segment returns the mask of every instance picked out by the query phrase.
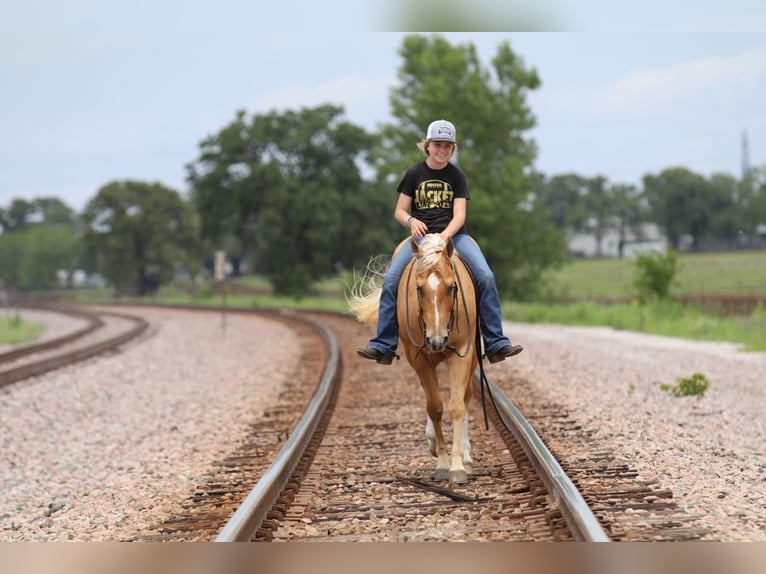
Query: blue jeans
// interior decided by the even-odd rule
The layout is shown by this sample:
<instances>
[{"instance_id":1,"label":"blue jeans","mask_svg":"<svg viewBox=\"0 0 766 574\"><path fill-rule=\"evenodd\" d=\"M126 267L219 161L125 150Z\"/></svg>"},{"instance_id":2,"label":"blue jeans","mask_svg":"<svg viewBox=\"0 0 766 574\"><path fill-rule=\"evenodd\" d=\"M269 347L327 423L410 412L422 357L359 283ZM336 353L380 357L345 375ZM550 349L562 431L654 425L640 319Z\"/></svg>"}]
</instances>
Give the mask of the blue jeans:
<instances>
[{"instance_id":1,"label":"blue jeans","mask_svg":"<svg viewBox=\"0 0 766 574\"><path fill-rule=\"evenodd\" d=\"M495 278L478 244L467 234L458 234L452 238L457 252L470 269L478 288L481 331L486 354L492 354L505 345L510 344L510 340L503 335L501 308ZM370 340L369 346L389 355L394 354L398 344L398 326L396 306L398 283L412 255L412 251L406 243L393 258L384 278L381 290L376 337Z\"/></svg>"}]
</instances>

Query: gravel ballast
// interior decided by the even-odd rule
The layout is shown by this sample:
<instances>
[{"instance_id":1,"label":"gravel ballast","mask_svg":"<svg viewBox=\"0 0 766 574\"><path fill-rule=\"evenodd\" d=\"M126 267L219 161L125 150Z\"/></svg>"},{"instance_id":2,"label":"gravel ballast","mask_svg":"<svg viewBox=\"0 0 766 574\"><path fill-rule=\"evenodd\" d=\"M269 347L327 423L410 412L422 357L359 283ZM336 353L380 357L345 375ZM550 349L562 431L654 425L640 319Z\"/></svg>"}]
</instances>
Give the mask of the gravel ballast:
<instances>
[{"instance_id":1,"label":"gravel ballast","mask_svg":"<svg viewBox=\"0 0 766 574\"><path fill-rule=\"evenodd\" d=\"M219 313L175 313L171 311L142 309L135 312L150 319L152 333L113 356L99 358L0 390L0 475L3 484L0 505L0 541L116 541L130 539L133 534L157 524L175 504L187 498L206 471L236 446L250 424L272 403L292 367L291 349L294 333L282 324L250 316L227 314L224 321Z\"/></svg>"},{"instance_id":2,"label":"gravel ballast","mask_svg":"<svg viewBox=\"0 0 766 574\"><path fill-rule=\"evenodd\" d=\"M702 518L703 525L715 531L715 538L727 541L766 541L766 401L763 393L766 382L766 353L742 352L732 343L702 342L595 327L579 327L533 324L507 324L506 331L515 343L525 345L523 354L499 366L533 382L551 402L560 404L585 427L596 431L593 439L605 444L648 480L656 479L661 486L673 492L676 503ZM711 384L703 396L677 397L661 388L662 384L675 386L680 378L690 378L695 372L704 375Z\"/></svg>"},{"instance_id":3,"label":"gravel ballast","mask_svg":"<svg viewBox=\"0 0 766 574\"><path fill-rule=\"evenodd\" d=\"M233 450L250 424L275 402L281 386L293 370L295 334L287 327L266 319L229 314L224 325L220 314L141 309L136 311L151 320L150 333L115 355L99 358L0 390L0 541L125 541L157 524L191 493L210 467ZM766 423L763 386L766 381L766 353L744 353L728 343L705 343L605 329L507 323L505 332L526 349L520 356L491 366L490 372L505 369L532 382L586 426L595 430L594 440L603 441L645 477L657 479L691 513L702 516L719 540L766 540ZM712 384L703 397L675 397L659 388L696 372L704 374Z\"/></svg>"}]
</instances>

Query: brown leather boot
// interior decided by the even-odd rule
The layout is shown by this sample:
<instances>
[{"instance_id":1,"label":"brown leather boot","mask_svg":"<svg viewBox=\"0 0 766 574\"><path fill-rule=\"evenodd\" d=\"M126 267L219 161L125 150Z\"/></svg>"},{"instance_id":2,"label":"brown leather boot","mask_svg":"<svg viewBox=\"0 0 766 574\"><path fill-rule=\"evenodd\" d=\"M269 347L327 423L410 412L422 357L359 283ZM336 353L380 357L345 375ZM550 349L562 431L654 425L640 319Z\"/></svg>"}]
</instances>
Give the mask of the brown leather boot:
<instances>
[{"instance_id":1,"label":"brown leather boot","mask_svg":"<svg viewBox=\"0 0 766 574\"><path fill-rule=\"evenodd\" d=\"M519 345L511 345L509 344L502 347L490 355L486 355L486 357L490 363L496 363L504 360L507 358L512 357L518 354L523 351L523 347Z\"/></svg>"},{"instance_id":2,"label":"brown leather boot","mask_svg":"<svg viewBox=\"0 0 766 574\"><path fill-rule=\"evenodd\" d=\"M362 357L367 359L374 360L380 364L391 364L395 356L398 360L398 356L394 354L388 355L381 351L377 349L371 347L367 347L363 349L357 349L357 354Z\"/></svg>"}]
</instances>

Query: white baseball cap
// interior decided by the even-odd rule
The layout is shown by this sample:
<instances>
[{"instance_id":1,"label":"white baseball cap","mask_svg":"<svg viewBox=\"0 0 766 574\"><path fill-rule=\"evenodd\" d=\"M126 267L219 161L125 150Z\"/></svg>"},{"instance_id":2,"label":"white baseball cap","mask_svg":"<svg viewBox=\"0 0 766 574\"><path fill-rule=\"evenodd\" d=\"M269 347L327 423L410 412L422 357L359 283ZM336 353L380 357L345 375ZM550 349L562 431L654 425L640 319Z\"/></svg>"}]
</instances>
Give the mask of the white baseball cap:
<instances>
[{"instance_id":1,"label":"white baseball cap","mask_svg":"<svg viewBox=\"0 0 766 574\"><path fill-rule=\"evenodd\" d=\"M444 119L440 119L430 123L427 130L425 139L432 141L441 141L456 142L456 130L454 125L450 122Z\"/></svg>"}]
</instances>

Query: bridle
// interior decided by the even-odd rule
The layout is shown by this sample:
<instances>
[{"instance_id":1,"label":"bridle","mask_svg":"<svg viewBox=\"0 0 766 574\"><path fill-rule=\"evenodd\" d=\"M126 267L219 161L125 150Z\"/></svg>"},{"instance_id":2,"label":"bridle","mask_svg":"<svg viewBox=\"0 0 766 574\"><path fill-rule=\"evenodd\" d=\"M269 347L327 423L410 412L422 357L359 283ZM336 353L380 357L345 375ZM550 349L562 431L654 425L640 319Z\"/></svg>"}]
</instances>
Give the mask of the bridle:
<instances>
[{"instance_id":1,"label":"bridle","mask_svg":"<svg viewBox=\"0 0 766 574\"><path fill-rule=\"evenodd\" d=\"M474 281L474 288L476 292L476 325L472 327L470 316L467 312L467 307L465 291L462 287L462 282L455 264L455 258L460 255L453 255L450 259L450 263L456 278L457 290L460 291L463 308L466 312L469 333L474 328L474 337L468 337L466 348L462 354L452 345L448 344L446 348L462 358L467 356L471 351L471 347L475 346L478 357L479 381L481 392L481 399L485 428L489 430L489 424L485 398L485 390L502 424L507 431L511 432L504 418L500 414L490 389L489 382L486 376L481 355L479 351L481 343L481 336L478 326L480 319L479 308L478 289ZM419 343L414 340L409 319L407 323L407 334L411 344L417 348L416 358L425 347L426 329L420 297L420 293L418 291L418 325L422 331L423 337L423 342ZM457 299L457 293L453 291L453 297L448 324L448 334L452 326L458 318L460 306ZM414 257L408 265L408 271L406 287L406 293L409 294L411 280L414 274L414 270L418 262ZM407 317L409 317L409 296L407 296L405 310ZM464 267L468 269L467 265L461 261ZM459 319L457 322L459 330Z\"/></svg>"},{"instance_id":2,"label":"bridle","mask_svg":"<svg viewBox=\"0 0 766 574\"><path fill-rule=\"evenodd\" d=\"M469 332L471 331L471 321L470 316L467 312L467 304L461 278L455 263L455 255L449 258L451 267L456 278L456 283L452 295L452 302L450 308L450 314L447 325L447 335L449 341L449 334L453 326L457 323L457 332L460 333L460 326L459 317L460 307L457 296L460 291L462 307L466 312L466 316ZM422 333L422 343L416 341L412 333L410 321L407 321L407 333L411 344L417 349L416 356L426 347L426 328L421 301L421 290L416 289L418 301L418 325ZM446 349L453 352L459 357L466 357L471 351L473 340L470 336L462 354L455 346L448 343ZM408 271L406 287L406 292L410 293L410 283L417 265L417 259L413 257L412 261L408 265ZM409 297L406 297L406 313L409 318Z\"/></svg>"}]
</instances>

